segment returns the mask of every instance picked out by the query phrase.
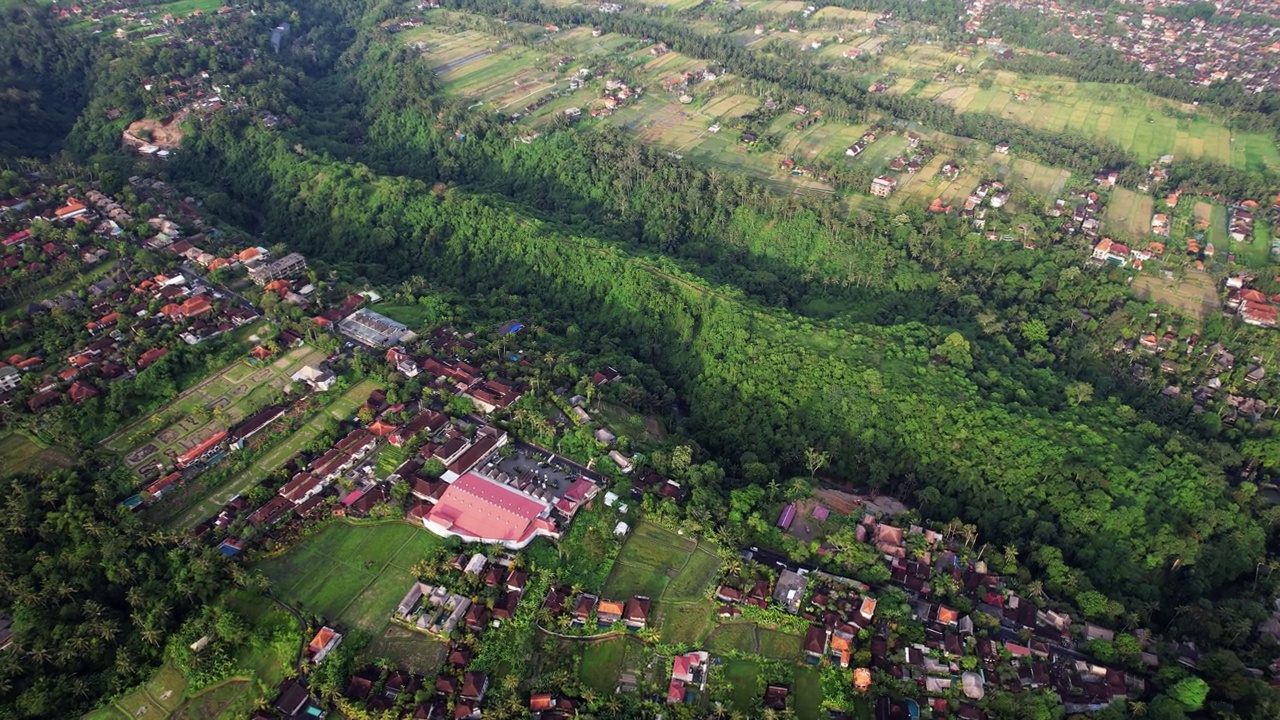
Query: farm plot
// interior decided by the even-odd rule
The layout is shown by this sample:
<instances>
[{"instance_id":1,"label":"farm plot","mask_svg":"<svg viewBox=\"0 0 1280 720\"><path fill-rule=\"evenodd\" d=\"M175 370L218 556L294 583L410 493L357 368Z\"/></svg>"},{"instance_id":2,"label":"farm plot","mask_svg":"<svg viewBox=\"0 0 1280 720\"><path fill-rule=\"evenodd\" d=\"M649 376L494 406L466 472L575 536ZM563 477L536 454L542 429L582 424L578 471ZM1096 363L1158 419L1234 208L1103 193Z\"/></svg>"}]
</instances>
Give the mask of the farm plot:
<instances>
[{"instance_id":1,"label":"farm plot","mask_svg":"<svg viewBox=\"0 0 1280 720\"><path fill-rule=\"evenodd\" d=\"M371 392L380 386L372 380L366 379L353 387L305 422L292 434L260 457L243 472L221 486L214 488L198 503L189 509L170 524L170 528L190 528L211 515L236 495L244 493L263 481L273 472L282 467L320 434L323 428L322 418L326 415L337 420L348 418L366 400Z\"/></svg>"},{"instance_id":2,"label":"farm plot","mask_svg":"<svg viewBox=\"0 0 1280 720\"><path fill-rule=\"evenodd\" d=\"M611 640L589 644L584 648L580 664L579 675L583 684L601 694L608 695L614 692L622 669L629 641L625 638L616 638Z\"/></svg>"},{"instance_id":3,"label":"farm plot","mask_svg":"<svg viewBox=\"0 0 1280 720\"><path fill-rule=\"evenodd\" d=\"M1060 195L1070 177L1071 173L1066 170L1042 165L1026 159L1018 159L1013 163L1010 174L1006 178L1006 182L1010 181L1024 185L1040 196L1050 198L1055 198Z\"/></svg>"},{"instance_id":4,"label":"farm plot","mask_svg":"<svg viewBox=\"0 0 1280 720\"><path fill-rule=\"evenodd\" d=\"M388 624L383 632L372 640L362 653L360 660L364 662L376 662L380 659L390 659L399 666L415 671L427 673L434 672L445 659L445 644L439 641L395 624Z\"/></svg>"},{"instance_id":5,"label":"farm plot","mask_svg":"<svg viewBox=\"0 0 1280 720\"><path fill-rule=\"evenodd\" d=\"M1069 131L1109 140L1132 152L1144 161L1151 161L1165 154L1208 159L1246 169L1280 166L1280 151L1273 140L1264 133L1233 132L1217 119L1197 109L1161 99L1135 88L1095 83L1076 83L1058 78L1034 77L1026 78L1003 72L984 74L994 82L990 88L934 83L919 94L951 105L959 112L989 113L1026 125L1054 131Z\"/></svg>"},{"instance_id":6,"label":"farm plot","mask_svg":"<svg viewBox=\"0 0 1280 720\"><path fill-rule=\"evenodd\" d=\"M0 476L7 476L21 471L44 472L71 467L75 462L75 458L68 452L59 448L43 446L27 436L14 432L0 437Z\"/></svg>"},{"instance_id":7,"label":"farm plot","mask_svg":"<svg viewBox=\"0 0 1280 720\"><path fill-rule=\"evenodd\" d=\"M764 688L760 678L760 663L749 660L732 659L726 662L724 668L724 677L731 687L730 700L735 711L742 713L755 708L764 694Z\"/></svg>"},{"instance_id":8,"label":"farm plot","mask_svg":"<svg viewBox=\"0 0 1280 720\"><path fill-rule=\"evenodd\" d=\"M422 555L429 541L440 542L424 530L402 522L391 522L377 525L353 525L334 523L281 556L264 561L257 566L271 580L274 590L294 606L320 615L331 621L353 626L377 634L385 628L392 611L413 578L411 568Z\"/></svg>"},{"instance_id":9,"label":"farm plot","mask_svg":"<svg viewBox=\"0 0 1280 720\"><path fill-rule=\"evenodd\" d=\"M1147 237L1150 233L1150 223L1155 201L1149 196L1118 187L1113 189L1111 198L1107 205L1103 220L1106 232L1131 240L1135 240Z\"/></svg>"},{"instance_id":10,"label":"farm plot","mask_svg":"<svg viewBox=\"0 0 1280 720\"><path fill-rule=\"evenodd\" d=\"M640 523L620 552L604 589L604 594L610 597L627 597L637 594L657 599L662 595L671 579L686 562L697 547L694 542L651 523Z\"/></svg>"},{"instance_id":11,"label":"farm plot","mask_svg":"<svg viewBox=\"0 0 1280 720\"><path fill-rule=\"evenodd\" d=\"M1175 308L1189 316L1205 319L1220 311L1220 300L1210 277L1201 273L1188 273L1186 277L1179 279L1168 279L1162 276L1143 274L1135 278L1132 284L1135 293L1141 298L1162 303Z\"/></svg>"},{"instance_id":12,"label":"farm plot","mask_svg":"<svg viewBox=\"0 0 1280 720\"><path fill-rule=\"evenodd\" d=\"M253 365L246 361L237 361L180 395L165 407L104 441L105 449L122 455L126 466L141 474L145 469L169 465L172 459L218 432L230 428L253 412L271 403L292 385L291 376L305 365L318 363L326 357L324 351L304 346L291 350L283 356L260 365Z\"/></svg>"}]
</instances>

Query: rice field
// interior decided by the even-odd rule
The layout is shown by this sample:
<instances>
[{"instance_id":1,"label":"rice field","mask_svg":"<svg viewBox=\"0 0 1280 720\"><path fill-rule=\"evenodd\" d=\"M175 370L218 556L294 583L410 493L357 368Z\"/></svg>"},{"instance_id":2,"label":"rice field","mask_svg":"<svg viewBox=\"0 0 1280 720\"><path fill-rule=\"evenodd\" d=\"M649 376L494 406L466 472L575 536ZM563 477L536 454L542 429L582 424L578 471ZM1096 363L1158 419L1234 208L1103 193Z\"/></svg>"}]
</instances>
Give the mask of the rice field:
<instances>
[{"instance_id":1,"label":"rice field","mask_svg":"<svg viewBox=\"0 0 1280 720\"><path fill-rule=\"evenodd\" d=\"M270 579L273 591L294 606L320 615L329 621L359 628L375 634L380 633L388 623L391 613L413 579L410 569L432 547L443 541L419 527L397 521L374 525L352 525L335 522L281 556L267 560L255 566Z\"/></svg>"},{"instance_id":2,"label":"rice field","mask_svg":"<svg viewBox=\"0 0 1280 720\"><path fill-rule=\"evenodd\" d=\"M767 149L749 148L738 142L741 130L732 121L757 109L763 100L731 74L678 89L671 83L687 72L700 73L708 62L673 51L655 55L653 46L632 37L611 33L595 37L587 26L551 34L531 46L502 46L494 36L473 28L485 27L480 20L461 13L447 13L442 22L402 33L403 41L421 47L448 91L474 100L476 112L523 113L534 100L544 103L520 122L533 129L546 129L566 108L579 107L586 113L602 107L599 68L613 66L608 77L625 76L631 85L646 91L602 118L650 144L664 148L676 157L721 170L746 173L776 190L788 193L833 194L832 186L784 168L782 162L789 157L801 165L819 161L880 174L905 147L905 139L893 136L881 138L856 159L845 157L845 149L857 141L868 126L824 119L798 130L793 126L802 116L782 112L762 132L777 142ZM855 48L871 56L887 38L860 32L861 25L874 19L873 14L826 7L808 29L798 33L770 31L756 37L751 27L739 33L745 43L768 39L805 46L821 40L820 53L838 64L847 50ZM894 207L916 199L926 204L939 197L948 202L962 201L979 177L992 174L975 161L973 173L951 180L936 179L936 172L964 140L919 129L939 152L933 161L913 177L904 174ZM931 94L936 72L975 62L970 55L933 46L915 46L885 62L917 64L916 77L902 77L893 91ZM1063 172L1024 161L1016 168L1026 184L1041 193L1060 191L1068 176ZM804 3L757 2L750 7L766 13L800 12ZM583 77L583 89L570 91L570 79ZM963 86L946 91L959 100L966 91ZM861 84L882 73L869 73L856 79Z\"/></svg>"},{"instance_id":3,"label":"rice field","mask_svg":"<svg viewBox=\"0 0 1280 720\"><path fill-rule=\"evenodd\" d=\"M920 95L951 105L961 112L986 113L1045 130L1074 132L1110 141L1132 152L1146 163L1164 155L1208 159L1241 168L1280 167L1280 151L1273 140L1264 133L1234 132L1215 119L1133 88L1041 78L1023 79L1002 71L990 88L932 82Z\"/></svg>"},{"instance_id":4,"label":"rice field","mask_svg":"<svg viewBox=\"0 0 1280 720\"><path fill-rule=\"evenodd\" d=\"M1154 200L1150 195L1141 194L1119 187L1112 189L1112 194L1105 211L1103 221L1103 230L1119 239L1135 240L1145 238L1150 235L1150 222L1154 206Z\"/></svg>"}]
</instances>

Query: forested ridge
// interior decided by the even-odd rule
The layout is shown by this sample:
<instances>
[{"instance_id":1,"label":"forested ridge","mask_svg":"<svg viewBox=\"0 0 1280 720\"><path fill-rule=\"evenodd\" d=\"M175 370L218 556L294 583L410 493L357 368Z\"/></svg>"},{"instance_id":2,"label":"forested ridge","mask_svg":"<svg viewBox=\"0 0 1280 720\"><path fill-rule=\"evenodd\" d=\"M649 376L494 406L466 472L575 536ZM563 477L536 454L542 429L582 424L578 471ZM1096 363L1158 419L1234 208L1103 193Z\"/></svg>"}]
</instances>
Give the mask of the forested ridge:
<instances>
[{"instance_id":1,"label":"forested ridge","mask_svg":"<svg viewBox=\"0 0 1280 720\"><path fill-rule=\"evenodd\" d=\"M1080 246L1053 245L1032 253L975 241L962 221L911 210L892 216L845 214L823 201L776 197L740 175L704 171L669 158L606 125L553 130L531 144L513 143L515 129L438 92L429 66L378 28L398 7L349 0L268 7L242 37L262 49L264 28L292 15L297 41L282 52L246 63L214 53L196 60L179 52L117 49L129 61L92 65L97 87L67 144L103 167L129 167L114 154L118 128L103 120L106 107L145 108L133 87L173 63L218 63L251 105L287 116L281 129L265 130L248 114L220 114L192 132L165 172L175 184L207 199L206 210L301 251L338 275L380 286L410 279L550 329L587 358L625 354L656 369L677 394L679 408L652 406L728 473L695 487L691 504L718 518L730 489L760 481L759 467L803 475L806 450L829 452L832 478L915 500L925 517L973 521L992 544L1010 546L1054 598L1070 601L1090 618L1119 625L1160 624L1212 648L1247 649L1214 618L1215 603L1235 601L1277 541L1277 513L1227 481L1244 460L1239 442L1267 443L1270 431L1227 431L1131 382L1105 351L1132 316L1146 315L1117 272L1085 269ZM157 658L164 638L220 577L200 550L178 548L116 513L104 473L90 469L16 481L9 516L29 519L4 538L7 567L26 577L15 618L34 643L92 648L78 657L10 668L12 713L38 718L85 700L51 697L56 677L85 676L87 698L120 689ZM1134 163L1116 148L924 104L868 96L824 70L744 55L718 39L697 38L660 14L656 17L590 15L590 21L656 37L766 83L817 88L853 114L883 110L993 141L1013 138L1078 169ZM457 0L470 9L571 23L576 11ZM81 582L102 588L109 623L92 625ZM1258 689L1236 684L1241 717L1249 717ZM951 9L956 3L928 2L904 13ZM1256 622L1257 603L1238 615ZM121 543L136 548L117 562Z\"/></svg>"},{"instance_id":2,"label":"forested ridge","mask_svg":"<svg viewBox=\"0 0 1280 720\"><path fill-rule=\"evenodd\" d=\"M57 149L74 122L88 97L89 44L55 27L54 6L22 3L5 3L0 9L0 108L0 155L16 156L49 153Z\"/></svg>"},{"instance_id":3,"label":"forested ridge","mask_svg":"<svg viewBox=\"0 0 1280 720\"><path fill-rule=\"evenodd\" d=\"M691 431L716 455L730 459L750 454L798 465L805 447L830 449L835 472L895 492L914 492L929 515L965 514L995 540L1025 545L1054 592L1083 593L1091 583L1143 615L1185 593L1210 592L1251 567L1248 558L1260 556L1266 535L1232 500L1218 463L1192 450L1196 439L1149 424L1134 426L1134 414L1113 401L1072 407L1043 397L1062 383L1053 373L1026 371L1017 352L995 358L979 384L960 368L931 360L948 329L916 323L828 328L755 304L734 287L709 288L667 263L643 258L596 239L565 234L551 224L528 220L495 197L456 191L434 194L422 182L376 175L360 167L298 154L283 140L254 129L224 128L204 135L183 161L212 177L246 179L238 193L266 198L268 231L288 234L296 247L390 280L415 272L477 297L496 293L519 298L524 313L555 328L572 324L592 348L620 347L657 365L689 403Z\"/></svg>"}]
</instances>

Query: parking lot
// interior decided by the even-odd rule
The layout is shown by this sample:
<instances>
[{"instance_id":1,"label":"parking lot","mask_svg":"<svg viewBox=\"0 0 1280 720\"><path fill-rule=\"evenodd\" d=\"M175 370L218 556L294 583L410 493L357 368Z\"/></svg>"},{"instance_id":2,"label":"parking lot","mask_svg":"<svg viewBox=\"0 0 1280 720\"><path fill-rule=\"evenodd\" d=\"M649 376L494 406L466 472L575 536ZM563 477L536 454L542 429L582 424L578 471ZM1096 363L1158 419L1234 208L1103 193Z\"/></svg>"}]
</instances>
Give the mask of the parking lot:
<instances>
[{"instance_id":1,"label":"parking lot","mask_svg":"<svg viewBox=\"0 0 1280 720\"><path fill-rule=\"evenodd\" d=\"M477 469L482 473L500 482L519 485L529 482L524 492L545 497L544 499L561 497L579 476L585 475L596 482L600 482L600 476L571 463L560 457L551 455L545 450L524 443L516 442L512 444L514 451L510 456L504 458L498 453L493 454Z\"/></svg>"}]
</instances>

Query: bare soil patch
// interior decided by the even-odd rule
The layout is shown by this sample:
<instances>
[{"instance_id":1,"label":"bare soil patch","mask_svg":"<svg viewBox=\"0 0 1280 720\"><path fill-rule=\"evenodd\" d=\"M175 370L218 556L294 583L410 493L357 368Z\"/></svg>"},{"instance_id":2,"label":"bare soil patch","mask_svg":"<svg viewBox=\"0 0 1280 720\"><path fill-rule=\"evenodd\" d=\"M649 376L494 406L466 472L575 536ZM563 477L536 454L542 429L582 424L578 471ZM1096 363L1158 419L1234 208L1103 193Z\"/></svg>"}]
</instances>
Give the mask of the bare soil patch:
<instances>
[{"instance_id":1,"label":"bare soil patch","mask_svg":"<svg viewBox=\"0 0 1280 720\"><path fill-rule=\"evenodd\" d=\"M178 148L184 135L179 126L179 120L174 117L161 121L150 119L142 119L130 124L125 131L125 140L140 144L151 144L163 149Z\"/></svg>"}]
</instances>

